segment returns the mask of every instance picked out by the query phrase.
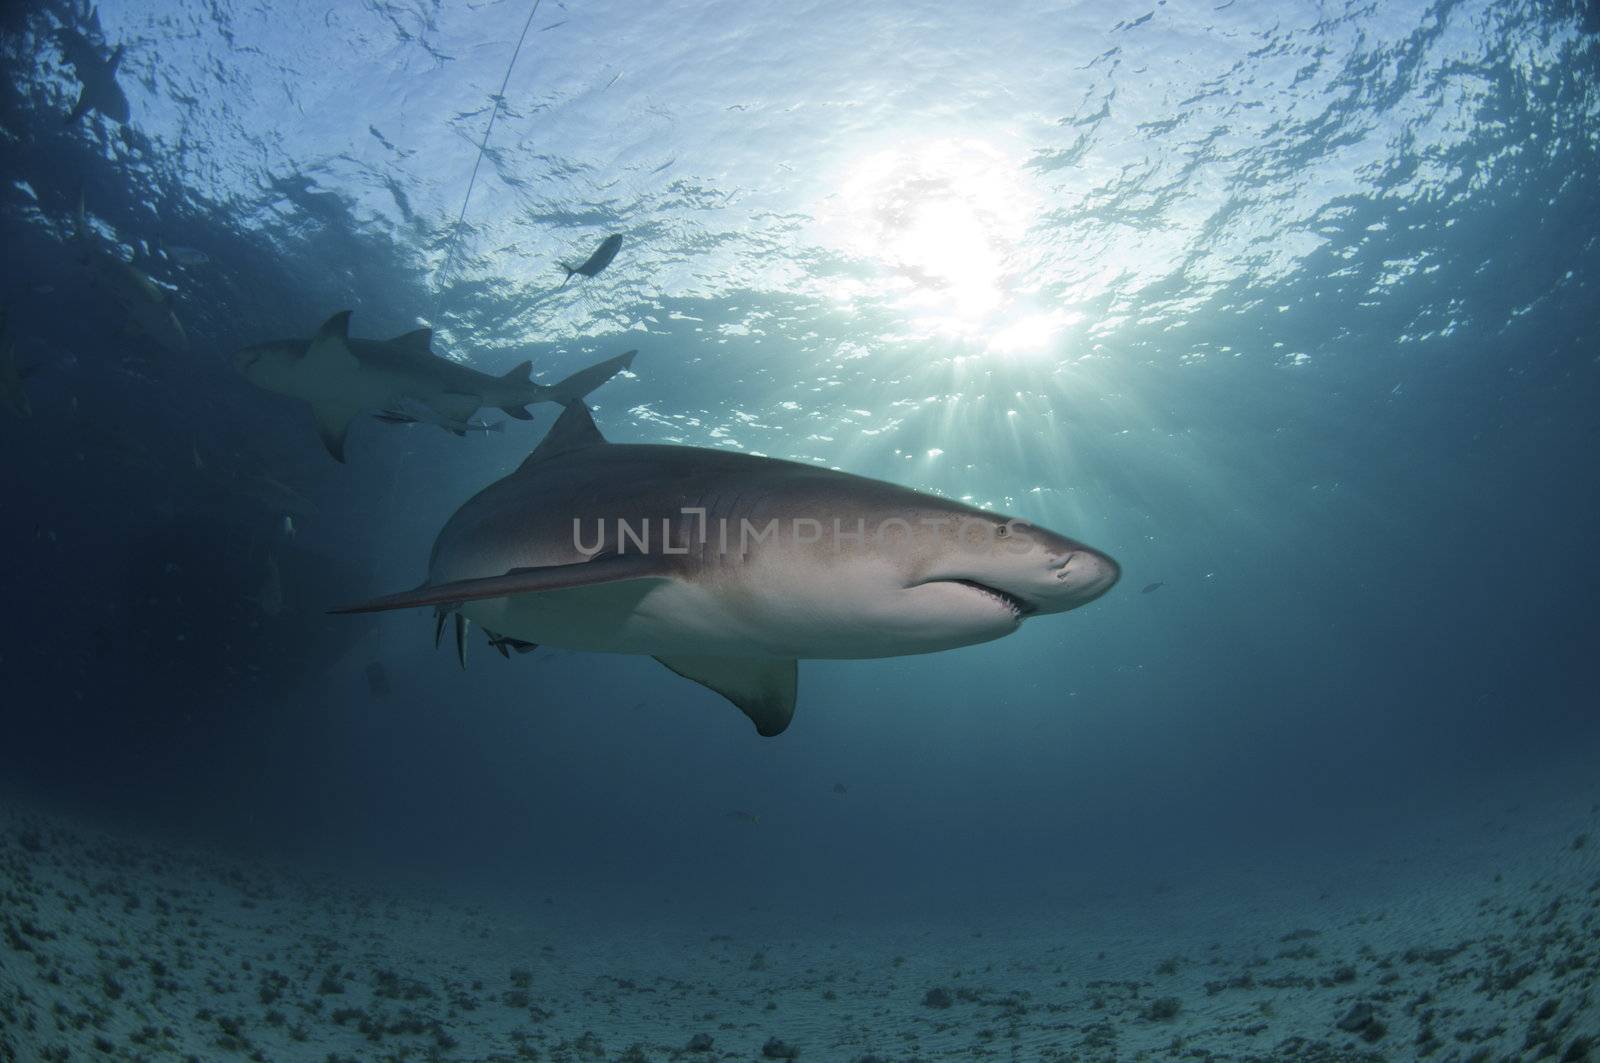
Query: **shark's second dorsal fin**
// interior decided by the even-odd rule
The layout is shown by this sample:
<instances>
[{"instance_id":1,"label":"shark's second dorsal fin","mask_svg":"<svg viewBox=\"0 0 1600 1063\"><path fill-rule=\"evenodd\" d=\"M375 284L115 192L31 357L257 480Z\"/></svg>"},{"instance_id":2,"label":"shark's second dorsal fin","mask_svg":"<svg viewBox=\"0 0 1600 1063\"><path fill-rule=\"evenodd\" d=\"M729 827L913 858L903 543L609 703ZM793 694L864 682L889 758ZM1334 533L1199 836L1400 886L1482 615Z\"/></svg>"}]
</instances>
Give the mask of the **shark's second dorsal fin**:
<instances>
[{"instance_id":1,"label":"shark's second dorsal fin","mask_svg":"<svg viewBox=\"0 0 1600 1063\"><path fill-rule=\"evenodd\" d=\"M431 354L431 342L434 331L430 328L420 328L396 337L389 341L389 345L416 353Z\"/></svg>"},{"instance_id":2,"label":"shark's second dorsal fin","mask_svg":"<svg viewBox=\"0 0 1600 1063\"><path fill-rule=\"evenodd\" d=\"M546 436L518 469L522 471L546 459L578 449L607 443L595 424L588 408L580 399L569 403Z\"/></svg>"}]
</instances>

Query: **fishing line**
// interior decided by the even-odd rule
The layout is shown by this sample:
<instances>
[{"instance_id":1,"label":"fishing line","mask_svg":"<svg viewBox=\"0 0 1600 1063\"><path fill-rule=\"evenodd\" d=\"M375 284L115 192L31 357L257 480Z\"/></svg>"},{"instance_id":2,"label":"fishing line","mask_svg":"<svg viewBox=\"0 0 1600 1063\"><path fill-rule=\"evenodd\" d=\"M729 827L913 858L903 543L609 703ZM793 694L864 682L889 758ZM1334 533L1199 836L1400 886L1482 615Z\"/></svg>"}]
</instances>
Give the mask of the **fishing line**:
<instances>
[{"instance_id":1,"label":"fishing line","mask_svg":"<svg viewBox=\"0 0 1600 1063\"><path fill-rule=\"evenodd\" d=\"M542 0L535 0L525 23L505 72L499 92L494 97L494 104L471 173L457 221L450 235L446 256L438 275L443 278L453 264L454 255L477 176L499 111L504 101L506 90L521 48ZM439 304L443 297L442 287L436 298L434 317L438 317Z\"/></svg>"}]
</instances>

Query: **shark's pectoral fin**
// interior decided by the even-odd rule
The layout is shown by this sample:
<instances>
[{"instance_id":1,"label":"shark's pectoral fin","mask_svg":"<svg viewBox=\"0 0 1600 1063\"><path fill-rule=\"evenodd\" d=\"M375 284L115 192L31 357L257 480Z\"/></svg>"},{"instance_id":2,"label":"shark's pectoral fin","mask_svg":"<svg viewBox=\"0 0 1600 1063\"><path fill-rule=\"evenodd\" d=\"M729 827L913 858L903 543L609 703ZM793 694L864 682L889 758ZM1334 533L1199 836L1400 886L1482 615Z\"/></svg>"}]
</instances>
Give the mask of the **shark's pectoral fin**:
<instances>
[{"instance_id":1,"label":"shark's pectoral fin","mask_svg":"<svg viewBox=\"0 0 1600 1063\"><path fill-rule=\"evenodd\" d=\"M345 461L344 450L346 438L351 421L362 411L350 407L322 403L311 406L322 439L331 456L341 463Z\"/></svg>"},{"instance_id":2,"label":"shark's pectoral fin","mask_svg":"<svg viewBox=\"0 0 1600 1063\"><path fill-rule=\"evenodd\" d=\"M350 606L333 609L332 613L360 613L428 606L454 606L467 601L515 596L645 579L669 579L673 575L669 559L654 555L635 554L600 557L591 561L552 566L512 569L503 575L435 584L425 584L417 588Z\"/></svg>"},{"instance_id":3,"label":"shark's pectoral fin","mask_svg":"<svg viewBox=\"0 0 1600 1063\"><path fill-rule=\"evenodd\" d=\"M797 695L797 660L779 659L703 656L658 657L657 660L675 673L699 683L727 698L751 719L760 735L766 737L776 736L787 728L793 716Z\"/></svg>"}]
</instances>

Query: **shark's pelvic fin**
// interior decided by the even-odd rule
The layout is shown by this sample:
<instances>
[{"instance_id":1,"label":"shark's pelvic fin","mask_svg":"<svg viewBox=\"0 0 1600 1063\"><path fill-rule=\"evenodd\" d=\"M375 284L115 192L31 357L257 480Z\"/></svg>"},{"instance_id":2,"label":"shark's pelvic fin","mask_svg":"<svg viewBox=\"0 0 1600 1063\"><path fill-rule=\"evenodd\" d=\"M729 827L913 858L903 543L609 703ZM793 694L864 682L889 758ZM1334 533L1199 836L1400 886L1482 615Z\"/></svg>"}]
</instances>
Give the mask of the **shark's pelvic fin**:
<instances>
[{"instance_id":1,"label":"shark's pelvic fin","mask_svg":"<svg viewBox=\"0 0 1600 1063\"><path fill-rule=\"evenodd\" d=\"M439 584L424 584L416 589L330 610L334 613L360 613L428 606L452 606L468 601L537 593L642 579L670 579L672 574L669 560L659 555L630 554L601 557L592 561L542 567L514 569L500 576L461 580Z\"/></svg>"},{"instance_id":2,"label":"shark's pelvic fin","mask_svg":"<svg viewBox=\"0 0 1600 1063\"><path fill-rule=\"evenodd\" d=\"M580 399L568 405L541 442L518 469L522 471L537 463L560 454L585 447L605 444L606 441L595 424L588 408Z\"/></svg>"},{"instance_id":3,"label":"shark's pelvic fin","mask_svg":"<svg viewBox=\"0 0 1600 1063\"><path fill-rule=\"evenodd\" d=\"M776 736L787 728L793 716L797 695L797 661L793 659L748 658L708 656L658 657L657 660L677 674L706 686L731 701L754 723L759 734L764 737Z\"/></svg>"}]
</instances>

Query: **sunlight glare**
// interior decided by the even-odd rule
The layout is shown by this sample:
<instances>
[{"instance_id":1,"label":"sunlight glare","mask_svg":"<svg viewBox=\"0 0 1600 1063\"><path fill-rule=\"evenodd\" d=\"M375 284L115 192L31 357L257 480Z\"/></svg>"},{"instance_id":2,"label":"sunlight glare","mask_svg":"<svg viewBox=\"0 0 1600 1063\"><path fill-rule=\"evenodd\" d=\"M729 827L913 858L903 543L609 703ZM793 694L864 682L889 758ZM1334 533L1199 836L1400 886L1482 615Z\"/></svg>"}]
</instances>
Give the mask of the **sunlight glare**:
<instances>
[{"instance_id":1,"label":"sunlight glare","mask_svg":"<svg viewBox=\"0 0 1600 1063\"><path fill-rule=\"evenodd\" d=\"M857 160L842 183L837 216L830 219L835 242L854 257L876 263L885 276L880 294L905 313L914 335L944 334L980 339L1008 303L1006 273L1035 213L1037 198L1018 165L990 145L977 140L938 140L902 145Z\"/></svg>"}]
</instances>

